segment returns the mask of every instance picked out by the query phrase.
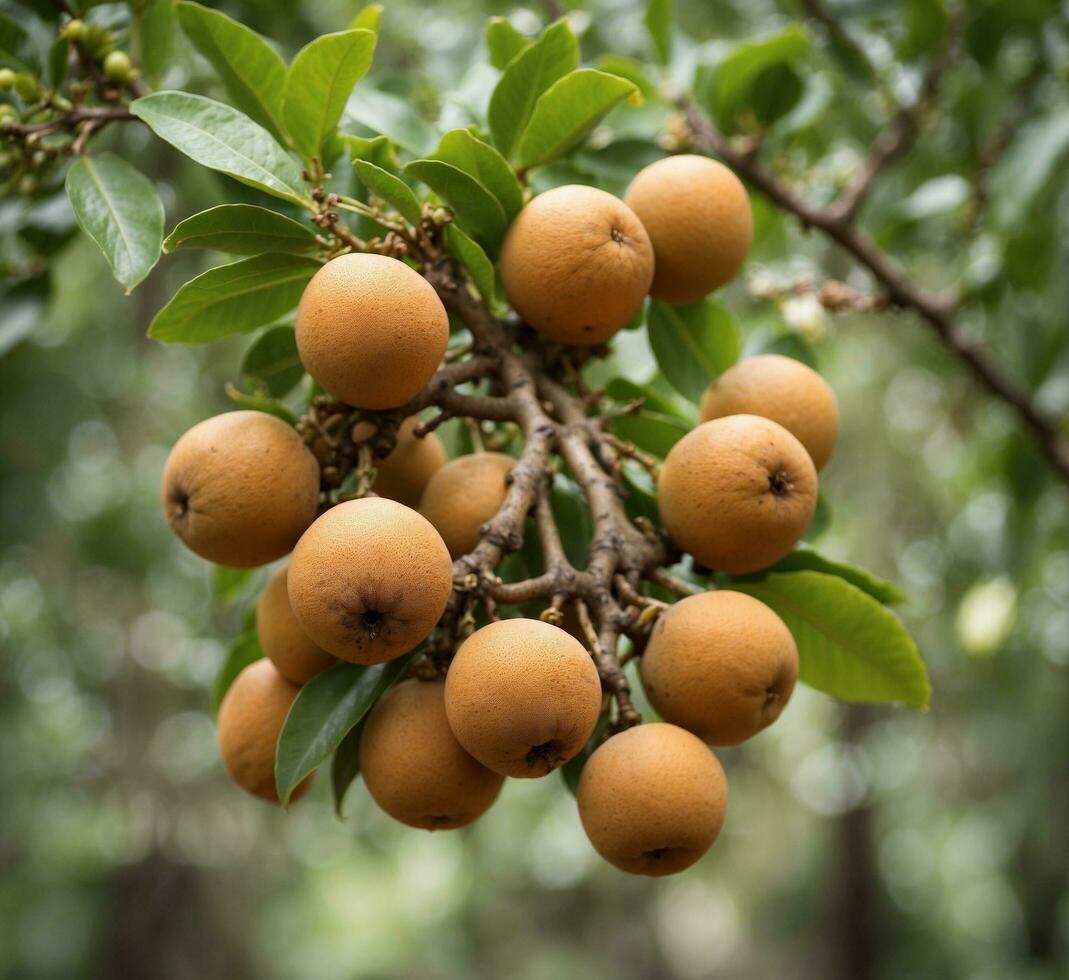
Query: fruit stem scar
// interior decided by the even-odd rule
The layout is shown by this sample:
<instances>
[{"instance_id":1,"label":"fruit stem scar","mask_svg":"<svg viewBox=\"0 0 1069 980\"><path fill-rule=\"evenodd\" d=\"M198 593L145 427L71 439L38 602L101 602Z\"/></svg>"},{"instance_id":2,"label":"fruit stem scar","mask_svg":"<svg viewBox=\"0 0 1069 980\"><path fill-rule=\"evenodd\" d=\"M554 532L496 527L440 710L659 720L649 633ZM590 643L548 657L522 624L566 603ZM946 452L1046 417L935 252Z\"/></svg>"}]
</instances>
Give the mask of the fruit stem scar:
<instances>
[{"instance_id":1,"label":"fruit stem scar","mask_svg":"<svg viewBox=\"0 0 1069 980\"><path fill-rule=\"evenodd\" d=\"M555 769L559 761L560 751L559 743L555 740L551 740L532 747L527 754L526 761L529 766L534 766L538 763L542 763L546 768L547 773Z\"/></svg>"},{"instance_id":2,"label":"fruit stem scar","mask_svg":"<svg viewBox=\"0 0 1069 980\"><path fill-rule=\"evenodd\" d=\"M778 496L783 496L789 493L793 490L793 484L788 473L784 470L779 470L769 476L769 487L772 493Z\"/></svg>"},{"instance_id":3,"label":"fruit stem scar","mask_svg":"<svg viewBox=\"0 0 1069 980\"><path fill-rule=\"evenodd\" d=\"M618 229L614 227L611 231L611 238L616 242L620 244L624 243L626 239L622 232Z\"/></svg>"},{"instance_id":4,"label":"fruit stem scar","mask_svg":"<svg viewBox=\"0 0 1069 980\"><path fill-rule=\"evenodd\" d=\"M376 639L382 627L383 621L383 614L376 610L368 610L363 615L363 624L367 632L370 639Z\"/></svg>"}]
</instances>

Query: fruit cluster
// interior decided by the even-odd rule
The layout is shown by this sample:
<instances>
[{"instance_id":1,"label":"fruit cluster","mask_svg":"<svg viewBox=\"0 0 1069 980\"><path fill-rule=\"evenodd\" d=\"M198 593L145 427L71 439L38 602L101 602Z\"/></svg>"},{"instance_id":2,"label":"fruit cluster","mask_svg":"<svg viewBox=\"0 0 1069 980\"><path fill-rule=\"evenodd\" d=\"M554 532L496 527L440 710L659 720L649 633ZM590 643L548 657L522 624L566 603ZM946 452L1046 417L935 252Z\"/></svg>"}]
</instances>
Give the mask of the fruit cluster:
<instances>
[{"instance_id":1,"label":"fruit cluster","mask_svg":"<svg viewBox=\"0 0 1069 980\"><path fill-rule=\"evenodd\" d=\"M483 543L518 474L515 457L480 451L448 462L441 444L415 415L445 356L450 327L441 289L399 258L353 251L331 259L313 276L299 304L295 335L302 364L330 398L349 408L348 442L360 447L376 436L375 413L403 417L392 450L375 469L369 494L333 500L314 451L319 432L296 430L272 415L238 410L199 423L177 442L164 469L163 504L172 529L197 555L233 567L259 566L293 553L269 580L258 602L257 631L265 655L233 680L219 712L222 759L239 787L276 802L275 744L300 686L340 660L369 666L414 652L433 634L469 567L463 560ZM577 794L582 824L598 853L627 872L664 875L690 866L713 844L725 816L728 785L710 746L734 746L774 722L790 698L798 673L798 652L790 631L771 609L744 593L723 588L652 606L632 636L646 695L664 723L635 724L632 716L600 731L610 687L595 655L603 610L558 582L549 616L499 619L491 609L486 624L460 633L446 660L427 661L382 696L362 724L359 769L374 800L399 822L428 829L458 828L478 818L494 802L505 778L541 777L594 747L581 772ZM648 295L673 304L695 301L734 277L749 248L753 228L746 191L729 169L705 157L669 156L638 173L624 201L587 186L565 186L537 195L518 213L500 249L500 274L509 303L526 326L509 335L510 357L535 357L547 373L556 347L602 346L630 321ZM648 528L670 557L686 551L700 567L742 576L784 558L805 531L816 505L817 473L833 451L838 421L835 397L817 373L792 359L766 355L748 358L713 381L701 405L701 422L666 456L657 485L664 534ZM509 378L499 377L490 399L507 397ZM620 563L592 555L612 575Z\"/></svg>"}]
</instances>

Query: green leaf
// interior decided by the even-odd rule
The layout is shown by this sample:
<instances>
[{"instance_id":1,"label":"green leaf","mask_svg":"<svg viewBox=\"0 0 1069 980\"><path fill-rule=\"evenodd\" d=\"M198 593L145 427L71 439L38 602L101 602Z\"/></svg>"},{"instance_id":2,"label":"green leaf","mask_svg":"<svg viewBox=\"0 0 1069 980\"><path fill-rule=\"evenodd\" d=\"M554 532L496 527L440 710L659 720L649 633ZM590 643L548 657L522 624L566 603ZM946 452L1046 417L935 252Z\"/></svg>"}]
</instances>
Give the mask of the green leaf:
<instances>
[{"instance_id":1,"label":"green leaf","mask_svg":"<svg viewBox=\"0 0 1069 980\"><path fill-rule=\"evenodd\" d=\"M528 169L551 162L562 156L583 141L606 114L622 101L638 92L637 86L629 80L593 69L578 69L558 80L538 99L529 122L520 139L517 151L518 162L522 168Z\"/></svg>"},{"instance_id":2,"label":"green leaf","mask_svg":"<svg viewBox=\"0 0 1069 980\"><path fill-rule=\"evenodd\" d=\"M382 4L372 3L363 8L352 20L349 25L349 29L364 29L377 32L379 28L381 17L384 9Z\"/></svg>"},{"instance_id":3,"label":"green leaf","mask_svg":"<svg viewBox=\"0 0 1069 980\"><path fill-rule=\"evenodd\" d=\"M711 105L714 117L722 128L733 129L740 113L745 109L751 110L759 122L766 126L791 110L801 97L803 86L798 68L809 51L809 38L805 28L796 24L773 36L740 45L718 65L712 82Z\"/></svg>"},{"instance_id":4,"label":"green leaf","mask_svg":"<svg viewBox=\"0 0 1069 980\"><path fill-rule=\"evenodd\" d=\"M448 163L471 175L498 199L509 223L523 206L523 191L514 170L498 151L465 129L454 129L443 135L432 158Z\"/></svg>"},{"instance_id":5,"label":"green leaf","mask_svg":"<svg viewBox=\"0 0 1069 980\"><path fill-rule=\"evenodd\" d=\"M491 96L488 111L488 122L496 146L506 158L511 158L513 151L533 112L539 97L558 80L579 65L579 45L566 21L562 20L550 26L537 41L521 52L508 63Z\"/></svg>"},{"instance_id":6,"label":"green leaf","mask_svg":"<svg viewBox=\"0 0 1069 980\"><path fill-rule=\"evenodd\" d=\"M645 10L644 23L651 42L656 63L663 66L669 63L671 50L672 0L647 0Z\"/></svg>"},{"instance_id":7,"label":"green leaf","mask_svg":"<svg viewBox=\"0 0 1069 980\"><path fill-rule=\"evenodd\" d=\"M340 663L319 674L303 686L291 708L279 737L276 759L276 782L280 799L285 805L294 788L323 762L339 745L344 737L365 715L384 692L403 675L414 655L410 654L387 663L366 667L349 663Z\"/></svg>"},{"instance_id":8,"label":"green leaf","mask_svg":"<svg viewBox=\"0 0 1069 980\"><path fill-rule=\"evenodd\" d=\"M299 168L293 159L265 129L240 112L224 104L201 96L175 91L163 91L136 100L129 106L132 113L146 122L157 135L203 166L225 173L250 186L305 207L311 206Z\"/></svg>"},{"instance_id":9,"label":"green leaf","mask_svg":"<svg viewBox=\"0 0 1069 980\"><path fill-rule=\"evenodd\" d=\"M344 798L349 787L360 773L360 742L364 726L363 719L343 737L334 752L331 763L331 781L335 812L338 817L342 817Z\"/></svg>"},{"instance_id":10,"label":"green leaf","mask_svg":"<svg viewBox=\"0 0 1069 980\"><path fill-rule=\"evenodd\" d=\"M382 135L370 139L344 134L344 141L349 155L352 160L363 160L371 163L383 169L387 169L396 166L396 156L393 144L388 136Z\"/></svg>"},{"instance_id":11,"label":"green leaf","mask_svg":"<svg viewBox=\"0 0 1069 980\"><path fill-rule=\"evenodd\" d=\"M460 262L469 274L480 296L488 305L493 306L496 302L495 274L493 265L482 247L451 222L445 229L446 242L449 253Z\"/></svg>"},{"instance_id":12,"label":"green leaf","mask_svg":"<svg viewBox=\"0 0 1069 980\"><path fill-rule=\"evenodd\" d=\"M296 425L298 421L297 417L284 403L265 394L249 394L242 391L232 384L228 382L225 387L228 398L237 405L250 410L259 411L272 415L291 425Z\"/></svg>"},{"instance_id":13,"label":"green leaf","mask_svg":"<svg viewBox=\"0 0 1069 980\"><path fill-rule=\"evenodd\" d=\"M904 60L910 60L920 55L932 52L939 46L950 26L950 14L945 0L908 0L906 14L906 35L899 48L898 57Z\"/></svg>"},{"instance_id":14,"label":"green leaf","mask_svg":"<svg viewBox=\"0 0 1069 980\"><path fill-rule=\"evenodd\" d=\"M667 415L681 420L689 425L693 425L694 419L687 416L671 400L649 386L641 386L623 378L613 378L606 387L606 393L616 401L624 404L641 399L644 403L644 409L655 414Z\"/></svg>"},{"instance_id":15,"label":"green leaf","mask_svg":"<svg viewBox=\"0 0 1069 980\"><path fill-rule=\"evenodd\" d=\"M256 568L235 568L217 564L212 566L213 593L217 605L223 608L230 606L244 593L253 579L258 576L260 569Z\"/></svg>"},{"instance_id":16,"label":"green leaf","mask_svg":"<svg viewBox=\"0 0 1069 980\"><path fill-rule=\"evenodd\" d=\"M657 97L658 91L657 85L653 82L640 62L633 58L611 53L601 55L595 66L603 72L625 78L634 83L644 98L653 99ZM661 148L658 155L663 156L665 152Z\"/></svg>"},{"instance_id":17,"label":"green leaf","mask_svg":"<svg viewBox=\"0 0 1069 980\"><path fill-rule=\"evenodd\" d=\"M50 84L53 89L59 88L66 79L68 74L69 66L70 40L63 37L57 37L54 42L50 45L48 53L48 77Z\"/></svg>"},{"instance_id":18,"label":"green leaf","mask_svg":"<svg viewBox=\"0 0 1069 980\"><path fill-rule=\"evenodd\" d=\"M206 343L237 333L244 333L269 323L288 313L297 305L304 288L321 265L312 259L289 255L269 253L244 259L208 270L182 286L171 300L154 318L149 329L149 337L168 343Z\"/></svg>"},{"instance_id":19,"label":"green leaf","mask_svg":"<svg viewBox=\"0 0 1069 980\"><path fill-rule=\"evenodd\" d=\"M140 62L149 83L155 86L171 62L174 51L176 24L176 8L172 0L149 0L139 15Z\"/></svg>"},{"instance_id":20,"label":"green leaf","mask_svg":"<svg viewBox=\"0 0 1069 980\"><path fill-rule=\"evenodd\" d=\"M110 264L115 277L129 292L144 279L159 258L163 233L164 209L152 182L124 160L110 153L92 157L82 156L69 170L66 180L66 190L79 225L98 245Z\"/></svg>"},{"instance_id":21,"label":"green leaf","mask_svg":"<svg viewBox=\"0 0 1069 980\"><path fill-rule=\"evenodd\" d=\"M269 329L259 336L245 353L241 367L241 375L259 385L265 393L275 398L280 398L291 390L301 379L305 373L298 354L294 328L286 325Z\"/></svg>"},{"instance_id":22,"label":"green leaf","mask_svg":"<svg viewBox=\"0 0 1069 980\"><path fill-rule=\"evenodd\" d=\"M799 571L769 575L759 582L736 582L732 587L764 601L783 619L796 640L800 658L800 679L808 685L843 700L865 702L899 702L914 707L927 707L931 692L926 669L913 640L894 614L872 597L840 577L816 571Z\"/></svg>"},{"instance_id":23,"label":"green leaf","mask_svg":"<svg viewBox=\"0 0 1069 980\"><path fill-rule=\"evenodd\" d=\"M213 711L217 712L227 691L234 680L242 670L250 664L262 658L264 654L260 646L253 619L252 626L247 625L240 636L231 644L213 685L212 694L212 703Z\"/></svg>"},{"instance_id":24,"label":"green leaf","mask_svg":"<svg viewBox=\"0 0 1069 980\"><path fill-rule=\"evenodd\" d=\"M180 25L198 52L209 61L216 71L235 105L279 140L283 141L282 97L287 67L280 55L258 34L242 24L217 11L187 0L183 0L174 6Z\"/></svg>"},{"instance_id":25,"label":"green leaf","mask_svg":"<svg viewBox=\"0 0 1069 980\"><path fill-rule=\"evenodd\" d=\"M365 75L371 64L377 36L372 30L356 29L324 35L315 39L299 51L286 75L282 107L284 123L297 148L308 159L318 157L324 140L335 129L355 85Z\"/></svg>"},{"instance_id":26,"label":"green leaf","mask_svg":"<svg viewBox=\"0 0 1069 980\"><path fill-rule=\"evenodd\" d=\"M674 306L655 301L651 303L648 316L648 336L658 365L665 377L680 394L697 405L711 380L735 363L741 350L741 340L737 324L728 310L716 301L706 300L693 304Z\"/></svg>"},{"instance_id":27,"label":"green leaf","mask_svg":"<svg viewBox=\"0 0 1069 980\"><path fill-rule=\"evenodd\" d=\"M33 41L28 33L19 22L0 12L0 64L18 71L25 71L36 75L39 61Z\"/></svg>"},{"instance_id":28,"label":"green leaf","mask_svg":"<svg viewBox=\"0 0 1069 980\"><path fill-rule=\"evenodd\" d=\"M486 40L490 63L500 72L520 53L530 47L534 42L519 32L506 17L492 17L487 25Z\"/></svg>"},{"instance_id":29,"label":"green leaf","mask_svg":"<svg viewBox=\"0 0 1069 980\"><path fill-rule=\"evenodd\" d=\"M244 204L219 205L194 215L179 223L163 243L163 250L168 253L181 248L211 249L232 254L255 255L267 252L295 254L306 254L316 252L322 248L311 229L282 214L259 206Z\"/></svg>"},{"instance_id":30,"label":"green leaf","mask_svg":"<svg viewBox=\"0 0 1069 980\"><path fill-rule=\"evenodd\" d=\"M845 580L885 605L898 605L906 602L906 597L899 587L893 583L875 576L865 570L853 565L832 560L809 548L798 548L765 571L754 576L744 576L748 579L762 579L769 574L809 570L837 576Z\"/></svg>"},{"instance_id":31,"label":"green leaf","mask_svg":"<svg viewBox=\"0 0 1069 980\"><path fill-rule=\"evenodd\" d=\"M638 447L663 459L678 440L689 432L691 427L685 422L674 416L647 412L643 412L630 415L621 416L612 420L611 429L619 438L632 442Z\"/></svg>"},{"instance_id":32,"label":"green leaf","mask_svg":"<svg viewBox=\"0 0 1069 980\"><path fill-rule=\"evenodd\" d=\"M479 181L456 167L438 160L425 159L414 161L406 166L404 171L432 188L453 210L456 220L464 229L489 246L492 252L496 252L507 226L505 213L500 203Z\"/></svg>"},{"instance_id":33,"label":"green leaf","mask_svg":"<svg viewBox=\"0 0 1069 980\"><path fill-rule=\"evenodd\" d=\"M1032 208L1056 179L1064 175L1064 160L1069 151L1069 107L1059 105L1039 115L1024 125L992 172L990 183L990 196L993 219L1000 228L1018 231L1026 221Z\"/></svg>"},{"instance_id":34,"label":"green leaf","mask_svg":"<svg viewBox=\"0 0 1069 980\"><path fill-rule=\"evenodd\" d=\"M378 166L365 160L354 158L352 164L360 180L368 189L373 194L394 207L412 227L419 228L421 215L421 205L411 188L397 176Z\"/></svg>"},{"instance_id":35,"label":"green leaf","mask_svg":"<svg viewBox=\"0 0 1069 980\"><path fill-rule=\"evenodd\" d=\"M418 156L423 156L434 142L435 132L405 99L367 87L362 88L350 98L345 108L345 116L377 133L387 136L394 142Z\"/></svg>"}]
</instances>

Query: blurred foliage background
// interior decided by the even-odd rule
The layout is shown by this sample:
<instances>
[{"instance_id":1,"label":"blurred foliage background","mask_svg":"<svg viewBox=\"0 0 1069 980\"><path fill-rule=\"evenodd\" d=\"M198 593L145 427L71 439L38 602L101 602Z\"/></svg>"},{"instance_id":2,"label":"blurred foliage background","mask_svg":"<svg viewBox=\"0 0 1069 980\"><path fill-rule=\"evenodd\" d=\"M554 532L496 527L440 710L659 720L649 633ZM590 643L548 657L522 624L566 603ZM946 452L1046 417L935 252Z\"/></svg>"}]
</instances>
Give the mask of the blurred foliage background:
<instances>
[{"instance_id":1,"label":"blurred foliage background","mask_svg":"<svg viewBox=\"0 0 1069 980\"><path fill-rule=\"evenodd\" d=\"M216 755L209 685L251 595L216 597L209 570L168 534L157 504L159 474L170 443L193 422L228 407L222 384L239 373L241 339L204 349L160 346L143 338L148 319L205 258L174 255L126 298L93 244L75 233L65 196L48 187L0 202L0 264L4 265L0 373L0 977L518 978L903 977L1052 980L1069 972L1069 521L1065 492L1006 408L990 401L910 315L829 315L803 298L757 299L738 281L724 295L744 326L747 351L775 346L812 356L840 396L845 430L823 485L834 518L819 547L902 583L910 598L903 615L920 642L935 688L930 712L846 707L802 688L778 725L741 748L722 751L733 795L727 824L714 850L691 872L665 881L625 877L594 857L559 779L510 782L492 811L470 830L430 835L388 822L356 785L343 822L332 816L326 779L289 815L263 806L229 786ZM974 0L943 96L914 151L886 173L861 223L926 286L962 291L969 326L1051 414L1069 407L1069 254L1067 27L1064 5L1042 0ZM746 43L797 23L811 39L797 67L801 100L767 132L762 157L817 202L831 199L887 119L878 92L844 70L820 25L792 0L679 0L671 79L680 86ZM412 99L423 114L465 124L494 81L481 50L486 16L507 15L522 32L537 33L546 9L467 0L387 3L370 84ZM838 0L830 4L896 92L908 98L947 25L944 6L927 0ZM757 237L748 270L777 284L831 275L868 290L842 253L754 196ZM576 161L580 174L546 171L546 183L579 177L620 193L673 123L665 108L617 109ZM166 203L168 225L236 191L132 126L106 136L153 177ZM359 4L233 0L217 6L294 51L317 33L344 28ZM567 3L590 63L607 53L647 57L642 4L613 0ZM166 87L215 92L213 76L177 32ZM624 334L615 364L626 377L645 383L656 371L641 333ZM1008 112L1022 117L997 160L983 154ZM27 6L3 2L3 13L25 22ZM96 14L123 22L123 5L104 5Z\"/></svg>"}]
</instances>

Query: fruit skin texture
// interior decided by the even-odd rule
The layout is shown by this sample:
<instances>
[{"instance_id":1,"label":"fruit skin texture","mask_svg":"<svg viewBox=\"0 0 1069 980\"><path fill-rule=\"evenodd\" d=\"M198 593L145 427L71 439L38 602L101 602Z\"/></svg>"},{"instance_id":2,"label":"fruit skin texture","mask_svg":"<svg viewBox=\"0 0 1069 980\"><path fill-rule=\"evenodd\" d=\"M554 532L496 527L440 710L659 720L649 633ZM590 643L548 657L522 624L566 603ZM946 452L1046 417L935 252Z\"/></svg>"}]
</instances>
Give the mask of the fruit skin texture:
<instances>
[{"instance_id":1,"label":"fruit skin texture","mask_svg":"<svg viewBox=\"0 0 1069 980\"><path fill-rule=\"evenodd\" d=\"M360 772L375 802L391 817L410 826L430 830L458 828L472 823L494 803L505 778L484 767L463 749L448 726L444 703L444 683L410 679L396 686L380 699L366 721L360 744Z\"/></svg>"},{"instance_id":2,"label":"fruit skin texture","mask_svg":"<svg viewBox=\"0 0 1069 980\"><path fill-rule=\"evenodd\" d=\"M412 508L418 508L423 491L430 480L447 462L446 451L436 434L430 433L421 438L414 435L413 431L420 423L418 418L413 416L404 421L398 431L396 446L388 456L375 462L377 473L371 490L380 496L392 499Z\"/></svg>"},{"instance_id":3,"label":"fruit skin texture","mask_svg":"<svg viewBox=\"0 0 1069 980\"><path fill-rule=\"evenodd\" d=\"M296 339L301 362L314 379L335 398L357 407L379 410L398 407L418 393L435 373L445 352L449 331L447 314L433 287L425 279L398 259L375 254L355 253L335 257L314 275L301 297L296 318Z\"/></svg>"},{"instance_id":4,"label":"fruit skin texture","mask_svg":"<svg viewBox=\"0 0 1069 980\"><path fill-rule=\"evenodd\" d=\"M284 678L299 686L337 662L335 658L315 645L299 625L290 605L287 587L287 567L283 566L272 575L258 600L256 622L259 641L265 654Z\"/></svg>"},{"instance_id":5,"label":"fruit skin texture","mask_svg":"<svg viewBox=\"0 0 1069 980\"><path fill-rule=\"evenodd\" d=\"M487 768L504 775L522 778L542 777L577 754L593 733L601 708L601 684L588 650L561 628L536 620L520 618L496 621L476 631L460 646L447 674L444 700L450 726L463 747Z\"/></svg>"},{"instance_id":6,"label":"fruit skin texture","mask_svg":"<svg viewBox=\"0 0 1069 980\"><path fill-rule=\"evenodd\" d=\"M753 226L749 199L745 188L730 169L710 158L689 154L668 157L647 166L635 176L625 196L626 202L638 216L648 232L656 258L655 273L650 293L656 299L675 304L695 302L732 279L740 269L752 242Z\"/></svg>"},{"instance_id":7,"label":"fruit skin texture","mask_svg":"<svg viewBox=\"0 0 1069 980\"><path fill-rule=\"evenodd\" d=\"M425 488L420 502L420 511L440 533L454 560L473 551L478 543L480 527L494 516L503 504L507 491L506 479L516 464L515 458L502 453L480 452L456 458L436 472Z\"/></svg>"},{"instance_id":8,"label":"fruit skin texture","mask_svg":"<svg viewBox=\"0 0 1069 980\"><path fill-rule=\"evenodd\" d=\"M801 443L778 423L752 415L734 415L700 424L672 447L665 461L658 484L659 506L663 524L675 543L706 567L738 575L759 570L779 560L791 550L811 520L817 501L817 477L813 463Z\"/></svg>"},{"instance_id":9,"label":"fruit skin texture","mask_svg":"<svg viewBox=\"0 0 1069 980\"><path fill-rule=\"evenodd\" d=\"M695 863L710 847L720 832L727 808L728 789L723 769L713 753L695 735L669 723L646 723L617 734L598 747L584 765L576 792L582 825L595 850L607 861L628 873L659 876L677 873Z\"/></svg>"},{"instance_id":10,"label":"fruit skin texture","mask_svg":"<svg viewBox=\"0 0 1069 980\"><path fill-rule=\"evenodd\" d=\"M268 659L260 659L249 665L235 678L223 699L218 716L218 737L222 759L233 781L248 793L269 802L279 803L275 779L275 757L277 741L289 710L298 692L298 687L285 679ZM308 789L312 779L311 775L295 788L289 802L297 801Z\"/></svg>"},{"instance_id":11,"label":"fruit skin texture","mask_svg":"<svg viewBox=\"0 0 1069 980\"><path fill-rule=\"evenodd\" d=\"M623 202L602 190L582 185L566 185L539 194L521 211L509 228L500 256L501 279L510 304L535 330L555 343L589 347L606 342L634 316L650 287L654 268L653 249L643 224Z\"/></svg>"},{"instance_id":12,"label":"fruit skin texture","mask_svg":"<svg viewBox=\"0 0 1069 980\"><path fill-rule=\"evenodd\" d=\"M312 525L297 544L288 569L288 595L298 623L315 644L342 660L368 665L392 660L411 650L429 634L444 611L452 588L452 565L445 545L431 524L415 511L385 498L370 497L344 502L328 510Z\"/></svg>"},{"instance_id":13,"label":"fruit skin texture","mask_svg":"<svg viewBox=\"0 0 1069 980\"><path fill-rule=\"evenodd\" d=\"M799 361L781 355L765 354L752 357L737 363L712 382L702 398L700 416L702 421L738 414L753 414L775 421L792 433L805 447L818 472L826 465L835 447L839 426L839 415L836 397L829 385L818 373Z\"/></svg>"},{"instance_id":14,"label":"fruit skin texture","mask_svg":"<svg viewBox=\"0 0 1069 980\"><path fill-rule=\"evenodd\" d=\"M319 491L319 466L294 429L276 417L261 412L242 410L222 414L197 423L178 440L165 463L161 495L164 512L173 531L191 550L207 560L235 567L249 567L265 564L286 555L315 518Z\"/></svg>"},{"instance_id":15,"label":"fruit skin texture","mask_svg":"<svg viewBox=\"0 0 1069 980\"><path fill-rule=\"evenodd\" d=\"M798 676L798 651L791 632L772 609L749 595L725 589L681 599L659 617L640 663L643 686L652 706L664 720L686 729L711 745L737 745L775 721L789 700Z\"/></svg>"}]
</instances>

